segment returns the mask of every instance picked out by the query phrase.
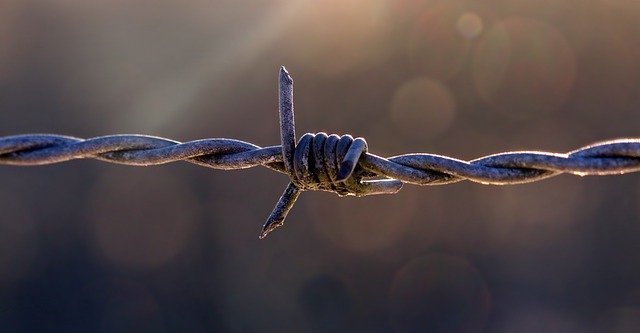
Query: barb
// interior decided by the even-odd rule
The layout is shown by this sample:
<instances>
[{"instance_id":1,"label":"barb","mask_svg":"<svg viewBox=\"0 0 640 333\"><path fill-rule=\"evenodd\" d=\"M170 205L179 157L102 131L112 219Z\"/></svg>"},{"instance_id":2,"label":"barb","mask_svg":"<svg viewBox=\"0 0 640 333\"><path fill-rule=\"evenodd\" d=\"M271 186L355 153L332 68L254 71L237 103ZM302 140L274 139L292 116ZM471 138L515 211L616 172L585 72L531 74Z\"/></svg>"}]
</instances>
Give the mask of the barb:
<instances>
[{"instance_id":1,"label":"barb","mask_svg":"<svg viewBox=\"0 0 640 333\"><path fill-rule=\"evenodd\" d=\"M211 168L226 170L264 166L289 176L290 182L263 227L260 238L266 237L270 232L283 225L285 218L303 190L322 190L336 193L341 196L348 195L363 196L377 194L392 194L400 190L403 184L430 185L441 185L467 180L484 184L505 185L532 182L564 173L579 175L609 175L640 171L640 139L634 138L607 141L580 148L565 154L533 151L505 152L468 161L426 153L407 154L386 158L369 153L366 140L348 135L304 134L296 144L293 101L293 80L283 66L279 75L279 104L281 145L264 148L244 141L222 138L196 140L183 143L165 138L142 135L111 135L87 139L51 134L31 134L0 137L0 164L23 166L51 164L75 159L90 158L112 163L140 166L156 165L178 161L184 161Z\"/></svg>"}]
</instances>

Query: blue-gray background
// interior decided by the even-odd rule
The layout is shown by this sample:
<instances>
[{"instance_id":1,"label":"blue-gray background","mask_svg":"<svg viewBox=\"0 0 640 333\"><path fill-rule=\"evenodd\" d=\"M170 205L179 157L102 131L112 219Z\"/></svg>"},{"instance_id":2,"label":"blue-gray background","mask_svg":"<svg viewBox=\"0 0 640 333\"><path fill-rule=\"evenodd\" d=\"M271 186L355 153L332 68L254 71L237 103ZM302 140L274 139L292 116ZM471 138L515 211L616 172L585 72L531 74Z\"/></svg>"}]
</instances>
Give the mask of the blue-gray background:
<instances>
[{"instance_id":1,"label":"blue-gray background","mask_svg":"<svg viewBox=\"0 0 640 333\"><path fill-rule=\"evenodd\" d=\"M83 160L35 168L0 167L0 330L4 332L114 332L118 331L189 332L341 332L630 332L640 330L640 175L602 177L563 176L527 185L496 187L465 182L441 187L406 186L398 195L363 198L340 198L330 193L304 193L283 228L261 242L256 235L286 183L286 177L263 168L229 172L214 171L185 163L139 168ZM45 132L87 137L118 133L141 133L185 140L213 137L237 138L265 146L278 144L277 111L277 69L284 63L294 77L298 133L322 131L365 136L373 153L386 156L411 152L430 152L468 159L508 150L532 149L564 152L603 139L640 136L640 5L636 0L550 1L507 0L475 1L364 0L164 1L3 0L0 4L0 135Z\"/></svg>"}]
</instances>

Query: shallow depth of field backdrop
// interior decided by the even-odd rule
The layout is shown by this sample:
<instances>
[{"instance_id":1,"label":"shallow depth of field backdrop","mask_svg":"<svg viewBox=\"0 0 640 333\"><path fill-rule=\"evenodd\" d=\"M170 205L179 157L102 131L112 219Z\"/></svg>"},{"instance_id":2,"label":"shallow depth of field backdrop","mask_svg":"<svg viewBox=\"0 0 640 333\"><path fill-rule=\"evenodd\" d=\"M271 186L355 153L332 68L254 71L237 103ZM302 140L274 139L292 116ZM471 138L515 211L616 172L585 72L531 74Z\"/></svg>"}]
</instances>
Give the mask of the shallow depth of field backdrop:
<instances>
[{"instance_id":1,"label":"shallow depth of field backdrop","mask_svg":"<svg viewBox=\"0 0 640 333\"><path fill-rule=\"evenodd\" d=\"M283 227L262 241L258 232L288 180L284 175L262 168L237 171L216 171L184 163L142 168L84 160L40 167L0 167L0 332L50 331L316 332L633 332L640 328L640 175L598 177L562 176L531 184L498 188L465 182L439 187L406 186L398 195L344 199L330 193L304 193ZM183 141L211 137L237 138L264 146L278 144L277 70L284 63L294 77L297 133L324 131L366 137L373 153L385 156L413 152L430 152L466 159L509 150L531 149L564 152L599 140L640 135L640 3L634 0L350 1L154 1L85 1L3 0L0 4L0 135L46 132L86 137L117 133L144 133Z\"/></svg>"}]
</instances>

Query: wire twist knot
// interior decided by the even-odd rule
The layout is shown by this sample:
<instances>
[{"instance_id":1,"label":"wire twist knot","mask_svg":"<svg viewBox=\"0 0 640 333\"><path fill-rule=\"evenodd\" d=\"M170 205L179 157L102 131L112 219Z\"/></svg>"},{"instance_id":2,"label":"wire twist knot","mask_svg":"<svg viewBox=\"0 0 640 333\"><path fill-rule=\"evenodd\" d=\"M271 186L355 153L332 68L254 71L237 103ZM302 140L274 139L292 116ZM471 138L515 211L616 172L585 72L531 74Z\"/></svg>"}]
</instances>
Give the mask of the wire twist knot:
<instances>
[{"instance_id":1,"label":"wire twist knot","mask_svg":"<svg viewBox=\"0 0 640 333\"><path fill-rule=\"evenodd\" d=\"M340 136L334 134L328 135L322 131L316 134L308 133L302 136L296 145L295 140L295 130L293 100L293 80L283 66L279 74L279 106L282 158L285 170L291 180L263 227L260 238L266 237L270 232L283 225L285 218L302 191L307 190L322 190L336 193L341 196L351 195L360 196L395 193L401 189L402 182L395 179L365 179L365 177L372 177L381 178L377 174L367 171L359 165L359 160L367 154L367 142L362 138L354 138L348 134Z\"/></svg>"},{"instance_id":2,"label":"wire twist knot","mask_svg":"<svg viewBox=\"0 0 640 333\"><path fill-rule=\"evenodd\" d=\"M112 163L143 166L162 164L182 160L202 166L225 170L242 169L261 165L289 176L290 181L263 227L260 238L281 226L300 194L306 190L323 190L343 196L349 195L360 196L397 193L404 183L420 185L444 185L466 180L486 184L505 185L531 182L565 173L580 175L607 175L640 172L640 138L628 138L601 142L563 154L537 151L519 151L499 153L467 161L445 156L426 153L411 153L384 158L367 152L367 142L362 138L354 138L350 135L327 134L323 132L305 134L296 142L293 106L293 80L282 66L279 77L279 107L281 146L262 147L239 140L220 138L205 139L183 142L146 135L109 135L85 139L55 134L31 134L0 137L0 164L25 166L55 163L81 158L90 158Z\"/></svg>"},{"instance_id":3,"label":"wire twist knot","mask_svg":"<svg viewBox=\"0 0 640 333\"><path fill-rule=\"evenodd\" d=\"M341 196L350 195L360 196L368 193L361 174L354 172L361 155L367 151L367 144L365 140L359 137L355 139L349 134L339 136L335 134L328 135L322 131L315 134L307 133L301 137L296 146L290 163L293 167L289 174L292 183L302 190L322 190L336 193Z\"/></svg>"}]
</instances>

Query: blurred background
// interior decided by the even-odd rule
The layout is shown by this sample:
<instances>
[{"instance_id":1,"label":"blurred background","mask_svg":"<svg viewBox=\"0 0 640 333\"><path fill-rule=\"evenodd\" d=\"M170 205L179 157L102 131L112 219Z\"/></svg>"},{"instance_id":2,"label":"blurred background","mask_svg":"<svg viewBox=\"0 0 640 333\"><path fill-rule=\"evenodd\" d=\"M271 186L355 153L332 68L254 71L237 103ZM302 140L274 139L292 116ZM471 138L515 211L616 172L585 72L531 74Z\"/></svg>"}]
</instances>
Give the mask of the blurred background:
<instances>
[{"instance_id":1,"label":"blurred background","mask_svg":"<svg viewBox=\"0 0 640 333\"><path fill-rule=\"evenodd\" d=\"M464 182L440 187L406 186L398 195L343 199L325 192L303 194L284 227L262 241L257 233L287 183L287 177L264 168L225 172L179 163L143 168L80 160L62 164L25 168L0 166L0 332L516 332L634 332L640 330L640 174L604 177L561 176L528 185L497 187ZM504 0L468 1L381 0L145 1L4 0L0 2L0 135L43 132L89 137L119 133L140 133L185 140L215 137L235 138L265 146L278 144L277 70L284 63L294 78L298 133L322 131L366 137L372 152L384 156L413 152L431 152L468 160L498 152L523 149L565 152L600 140L640 136L640 2L633 0Z\"/></svg>"}]
</instances>

